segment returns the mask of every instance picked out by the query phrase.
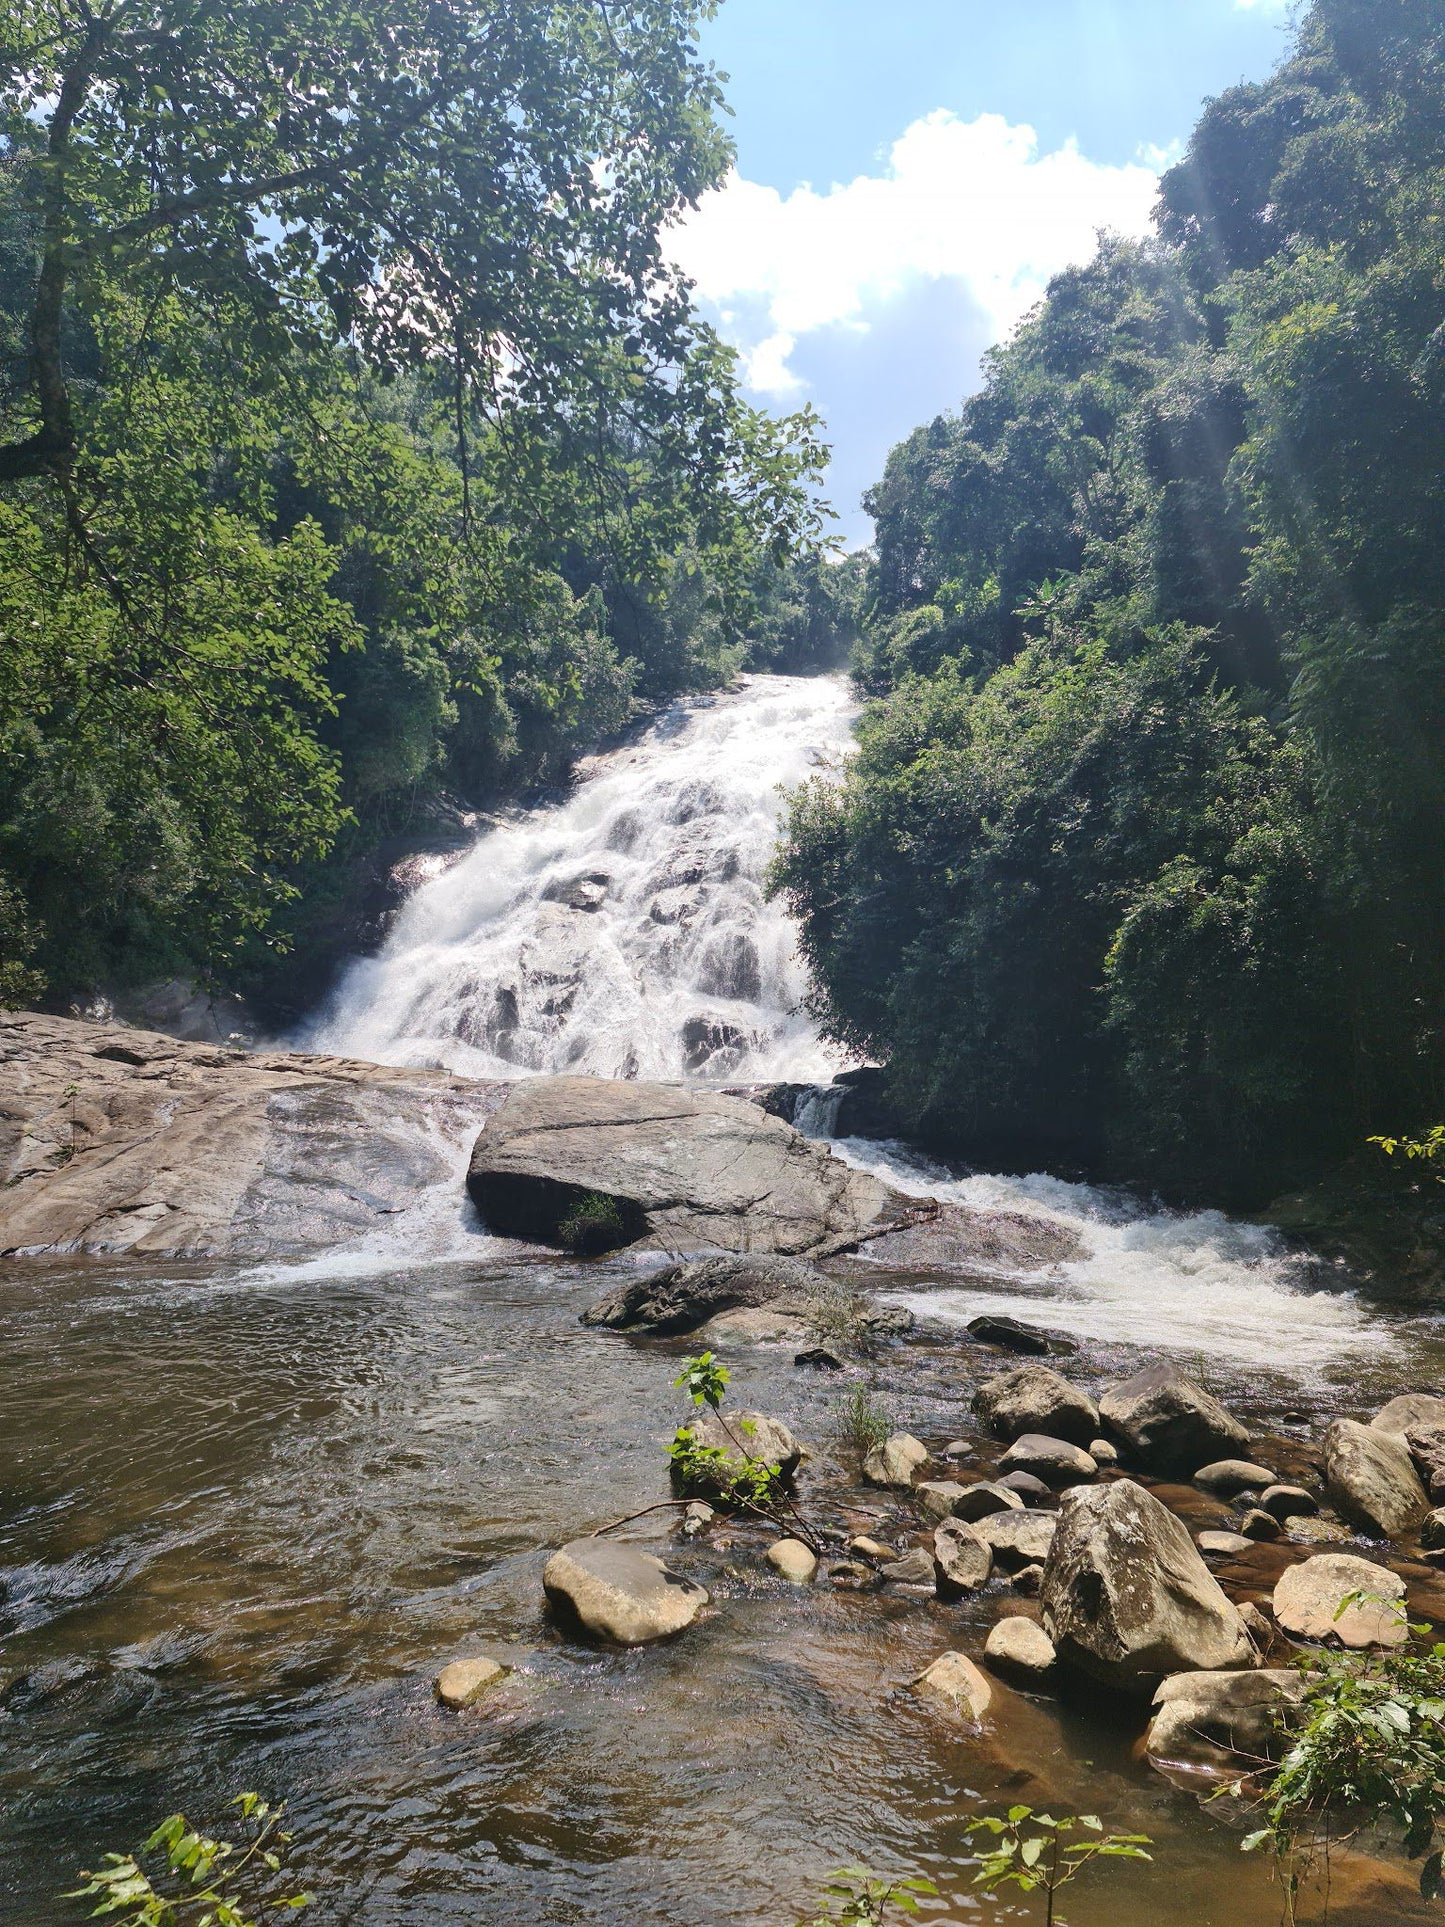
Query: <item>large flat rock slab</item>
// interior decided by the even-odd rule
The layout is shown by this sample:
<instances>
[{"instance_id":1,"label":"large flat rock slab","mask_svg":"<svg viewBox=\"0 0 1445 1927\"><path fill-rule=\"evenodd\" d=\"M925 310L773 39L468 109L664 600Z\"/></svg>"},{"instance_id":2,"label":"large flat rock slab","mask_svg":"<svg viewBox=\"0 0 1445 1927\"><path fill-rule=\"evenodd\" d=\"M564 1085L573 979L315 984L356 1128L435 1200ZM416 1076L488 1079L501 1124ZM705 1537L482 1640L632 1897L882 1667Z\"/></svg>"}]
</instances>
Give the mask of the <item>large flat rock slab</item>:
<instances>
[{"instance_id":1,"label":"large flat rock slab","mask_svg":"<svg viewBox=\"0 0 1445 1927\"><path fill-rule=\"evenodd\" d=\"M467 1186L484 1220L495 1233L545 1242L564 1242L565 1222L589 1197L608 1199L616 1206L616 1244L652 1244L670 1251L759 1252L818 1258L846 1251L935 1211L936 1206L895 1193L872 1175L852 1169L825 1147L745 1100L679 1086L575 1077L539 1077L515 1084L481 1130L472 1157Z\"/></svg>"},{"instance_id":2,"label":"large flat rock slab","mask_svg":"<svg viewBox=\"0 0 1445 1927\"><path fill-rule=\"evenodd\" d=\"M439 1184L456 1182L466 1143L508 1088L433 1071L406 1070L302 1053L230 1050L125 1027L22 1013L0 1013L0 1254L76 1252L263 1258L345 1247L375 1231Z\"/></svg>"}]
</instances>

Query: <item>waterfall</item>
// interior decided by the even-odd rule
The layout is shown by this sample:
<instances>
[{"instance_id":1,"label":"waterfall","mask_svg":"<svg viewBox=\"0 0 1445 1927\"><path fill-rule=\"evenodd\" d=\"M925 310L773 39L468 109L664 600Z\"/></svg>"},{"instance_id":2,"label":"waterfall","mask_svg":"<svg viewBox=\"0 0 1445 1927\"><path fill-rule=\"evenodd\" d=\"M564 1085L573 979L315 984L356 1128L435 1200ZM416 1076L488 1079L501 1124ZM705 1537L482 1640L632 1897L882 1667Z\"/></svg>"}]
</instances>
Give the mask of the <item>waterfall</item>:
<instances>
[{"instance_id":1,"label":"waterfall","mask_svg":"<svg viewBox=\"0 0 1445 1927\"><path fill-rule=\"evenodd\" d=\"M777 835L784 791L847 753L854 706L844 678L751 676L732 694L675 704L633 744L594 759L574 793L561 804L529 811L483 835L462 860L418 889L402 909L379 955L351 964L331 1001L303 1039L307 1047L411 1066L436 1064L470 1075L504 1077L547 1072L704 1081L827 1081L843 1060L823 1044L802 1005L806 985L789 919L764 893L764 875Z\"/></svg>"}]
</instances>

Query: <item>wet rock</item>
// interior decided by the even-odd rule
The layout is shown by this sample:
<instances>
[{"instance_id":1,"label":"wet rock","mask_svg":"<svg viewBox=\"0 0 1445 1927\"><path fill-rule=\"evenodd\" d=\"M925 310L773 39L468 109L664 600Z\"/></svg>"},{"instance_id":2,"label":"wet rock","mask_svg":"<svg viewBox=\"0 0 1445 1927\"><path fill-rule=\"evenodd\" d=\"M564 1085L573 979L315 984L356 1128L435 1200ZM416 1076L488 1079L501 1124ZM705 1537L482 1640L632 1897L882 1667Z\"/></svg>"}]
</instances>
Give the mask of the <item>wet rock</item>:
<instances>
[{"instance_id":1,"label":"wet rock","mask_svg":"<svg viewBox=\"0 0 1445 1927\"><path fill-rule=\"evenodd\" d=\"M1304 1516L1313 1516L1319 1512L1319 1503L1316 1497L1303 1487L1286 1484L1273 1484L1262 1492L1258 1503L1261 1509L1282 1521Z\"/></svg>"},{"instance_id":2,"label":"wet rock","mask_svg":"<svg viewBox=\"0 0 1445 1927\"><path fill-rule=\"evenodd\" d=\"M1102 1396L1099 1409L1107 1431L1130 1460L1155 1472L1193 1474L1202 1466L1237 1453L1248 1441L1248 1432L1216 1399L1170 1363L1153 1365L1110 1389Z\"/></svg>"},{"instance_id":3,"label":"wet rock","mask_svg":"<svg viewBox=\"0 0 1445 1927\"><path fill-rule=\"evenodd\" d=\"M1226 1459L1203 1466L1194 1475L1193 1482L1202 1489L1224 1499L1231 1499L1246 1491L1257 1491L1276 1483L1276 1474L1264 1467L1246 1460Z\"/></svg>"},{"instance_id":4,"label":"wet rock","mask_svg":"<svg viewBox=\"0 0 1445 1927\"><path fill-rule=\"evenodd\" d=\"M1052 1641L1042 1627L1032 1620L1022 1616L1011 1616L996 1622L985 1642L985 1657L991 1669L1010 1682L1026 1689L1038 1689L1050 1679L1056 1663L1057 1655Z\"/></svg>"},{"instance_id":5,"label":"wet rock","mask_svg":"<svg viewBox=\"0 0 1445 1927\"><path fill-rule=\"evenodd\" d=\"M914 1473L929 1459L927 1449L918 1439L906 1434L897 1434L871 1449L863 1459L862 1476L868 1483L895 1489L911 1489Z\"/></svg>"},{"instance_id":6,"label":"wet rock","mask_svg":"<svg viewBox=\"0 0 1445 1927\"><path fill-rule=\"evenodd\" d=\"M1043 1564L1035 1562L1021 1568L1012 1576L1012 1584L1015 1592L1026 1597L1035 1597L1040 1593L1045 1568Z\"/></svg>"},{"instance_id":7,"label":"wet rock","mask_svg":"<svg viewBox=\"0 0 1445 1927\"><path fill-rule=\"evenodd\" d=\"M671 1636L689 1625L709 1599L707 1591L666 1567L662 1561L634 1547L597 1537L573 1541L549 1557L543 1573L543 1587L553 1605L575 1617L586 1630L626 1645L642 1644Z\"/></svg>"},{"instance_id":8,"label":"wet rock","mask_svg":"<svg viewBox=\"0 0 1445 1927\"><path fill-rule=\"evenodd\" d=\"M1265 1611L1253 1600L1240 1603L1239 1610L1249 1636L1257 1654L1266 1655L1277 1640L1277 1632L1273 1622Z\"/></svg>"},{"instance_id":9,"label":"wet rock","mask_svg":"<svg viewBox=\"0 0 1445 1927\"><path fill-rule=\"evenodd\" d=\"M956 1501L953 1509L955 1517L973 1522L997 1512L1019 1510L1024 1506L1024 1498L1008 1484L994 1481L978 1481L961 1488L962 1496Z\"/></svg>"},{"instance_id":10,"label":"wet rock","mask_svg":"<svg viewBox=\"0 0 1445 1927\"><path fill-rule=\"evenodd\" d=\"M1150 1692L1167 1675L1182 1671L1231 1669L1248 1664L1252 1649L1239 1613L1213 1578L1183 1524L1134 1481L1120 1480L1103 1486L1074 1488L1062 1500L1057 1532L1045 1569L1042 1594L1043 1622L1064 1660L1106 1683L1134 1693Z\"/></svg>"},{"instance_id":11,"label":"wet rock","mask_svg":"<svg viewBox=\"0 0 1445 1927\"><path fill-rule=\"evenodd\" d=\"M1015 1469L992 1483L1016 1494L1023 1505L1038 1508L1048 1508L1057 1504L1057 1495L1051 1487L1033 1473Z\"/></svg>"},{"instance_id":12,"label":"wet rock","mask_svg":"<svg viewBox=\"0 0 1445 1927\"><path fill-rule=\"evenodd\" d=\"M1257 1507L1245 1512L1240 1523L1240 1532L1253 1542L1270 1542L1280 1537L1284 1529L1281 1520L1275 1515Z\"/></svg>"},{"instance_id":13,"label":"wet rock","mask_svg":"<svg viewBox=\"0 0 1445 1927\"><path fill-rule=\"evenodd\" d=\"M1292 1516L1285 1522L1289 1538L1307 1543L1347 1544L1352 1535L1336 1521L1320 1517Z\"/></svg>"},{"instance_id":14,"label":"wet rock","mask_svg":"<svg viewBox=\"0 0 1445 1927\"><path fill-rule=\"evenodd\" d=\"M694 1537L705 1531L715 1520L718 1515L712 1506L703 1501L695 1500L687 1505L684 1515L681 1529L685 1536Z\"/></svg>"},{"instance_id":15,"label":"wet rock","mask_svg":"<svg viewBox=\"0 0 1445 1927\"><path fill-rule=\"evenodd\" d=\"M1323 1454L1326 1483L1331 1499L1342 1516L1371 1535L1387 1538L1398 1538L1410 1532L1429 1509L1428 1500L1403 1437L1385 1429L1345 1419L1333 1421L1324 1435Z\"/></svg>"},{"instance_id":16,"label":"wet rock","mask_svg":"<svg viewBox=\"0 0 1445 1927\"><path fill-rule=\"evenodd\" d=\"M594 871L563 879L556 879L545 886L542 892L542 900L558 903L567 908L584 913L594 913L600 910L606 901L612 882L611 876L606 872Z\"/></svg>"},{"instance_id":17,"label":"wet rock","mask_svg":"<svg viewBox=\"0 0 1445 1927\"><path fill-rule=\"evenodd\" d=\"M914 1680L913 1689L942 1704L950 1711L976 1724L984 1719L992 1702L993 1690L987 1678L976 1664L965 1655L955 1652L946 1652Z\"/></svg>"},{"instance_id":18,"label":"wet rock","mask_svg":"<svg viewBox=\"0 0 1445 1927\"><path fill-rule=\"evenodd\" d=\"M506 1676L507 1669L491 1658L482 1656L454 1661L442 1669L436 1680L437 1697L445 1705L456 1708L464 1708L474 1703L492 1686Z\"/></svg>"},{"instance_id":19,"label":"wet rock","mask_svg":"<svg viewBox=\"0 0 1445 1927\"><path fill-rule=\"evenodd\" d=\"M954 1516L956 1503L964 1494L967 1488L954 1482L944 1481L926 1481L913 1487L913 1497L927 1519L941 1520Z\"/></svg>"},{"instance_id":20,"label":"wet rock","mask_svg":"<svg viewBox=\"0 0 1445 1927\"><path fill-rule=\"evenodd\" d=\"M803 1350L795 1355L793 1362L796 1367L831 1372L839 1372L845 1370L845 1361L827 1347L818 1346Z\"/></svg>"},{"instance_id":21,"label":"wet rock","mask_svg":"<svg viewBox=\"0 0 1445 1927\"><path fill-rule=\"evenodd\" d=\"M1284 1724L1289 1710L1302 1696L1305 1682L1293 1669L1256 1669L1184 1672L1163 1679L1153 1697L1153 1716L1144 1740L1144 1754L1154 1764L1204 1768L1220 1774L1238 1775L1250 1771L1261 1758L1279 1759L1288 1741Z\"/></svg>"},{"instance_id":22,"label":"wet rock","mask_svg":"<svg viewBox=\"0 0 1445 1927\"><path fill-rule=\"evenodd\" d=\"M466 1182L478 1209L493 1232L557 1244L565 1222L588 1197L610 1200L619 1222L618 1245L651 1240L670 1248L818 1257L840 1252L926 1213L931 1207L898 1196L753 1104L713 1092L635 1081L540 1075L513 1084L476 1141Z\"/></svg>"},{"instance_id":23,"label":"wet rock","mask_svg":"<svg viewBox=\"0 0 1445 1927\"><path fill-rule=\"evenodd\" d=\"M818 1559L810 1548L798 1540L789 1538L777 1542L768 1548L765 1555L769 1564L786 1580L797 1585L811 1584L818 1570Z\"/></svg>"},{"instance_id":24,"label":"wet rock","mask_svg":"<svg viewBox=\"0 0 1445 1927\"><path fill-rule=\"evenodd\" d=\"M1319 1554L1290 1567L1277 1582L1272 1600L1275 1617L1282 1630L1299 1638L1319 1641L1334 1640L1350 1648L1400 1645L1408 1635L1404 1619L1393 1607L1404 1599L1405 1583L1394 1573L1376 1563L1350 1554ZM1343 1601L1354 1593L1366 1597L1342 1610Z\"/></svg>"},{"instance_id":25,"label":"wet rock","mask_svg":"<svg viewBox=\"0 0 1445 1927\"><path fill-rule=\"evenodd\" d=\"M1224 1557L1235 1557L1251 1549L1254 1541L1241 1533L1227 1530L1205 1530L1198 1534L1196 1542L1201 1552L1207 1556Z\"/></svg>"},{"instance_id":26,"label":"wet rock","mask_svg":"<svg viewBox=\"0 0 1445 1927\"><path fill-rule=\"evenodd\" d=\"M1025 1364L988 1380L975 1394L974 1407L981 1420L996 1437L1011 1441L1028 1434L1040 1434L1082 1444L1099 1432L1099 1411L1091 1398L1048 1367Z\"/></svg>"},{"instance_id":27,"label":"wet rock","mask_svg":"<svg viewBox=\"0 0 1445 1927\"><path fill-rule=\"evenodd\" d=\"M1438 1504L1445 1500L1445 1425L1432 1424L1424 1425L1412 1424L1405 1433L1406 1441L1412 1457L1432 1504Z\"/></svg>"},{"instance_id":28,"label":"wet rock","mask_svg":"<svg viewBox=\"0 0 1445 1927\"><path fill-rule=\"evenodd\" d=\"M1115 1445L1110 1441L1101 1437L1090 1441L1086 1449L1100 1469L1118 1464L1119 1454Z\"/></svg>"},{"instance_id":29,"label":"wet rock","mask_svg":"<svg viewBox=\"0 0 1445 1927\"><path fill-rule=\"evenodd\" d=\"M1006 1316L984 1315L969 1321L966 1328L975 1340L1019 1353L1041 1356L1051 1354L1068 1355L1078 1350L1074 1343L1061 1335Z\"/></svg>"},{"instance_id":30,"label":"wet rock","mask_svg":"<svg viewBox=\"0 0 1445 1927\"><path fill-rule=\"evenodd\" d=\"M807 1451L784 1423L756 1410L731 1411L721 1414L706 1408L694 1412L683 1427L698 1445L719 1449L727 1453L727 1466L741 1470L747 1459L760 1460L777 1472L785 1484L791 1482Z\"/></svg>"},{"instance_id":31,"label":"wet rock","mask_svg":"<svg viewBox=\"0 0 1445 1927\"><path fill-rule=\"evenodd\" d=\"M764 1307L787 1292L826 1289L832 1284L825 1273L800 1260L774 1255L729 1255L679 1263L623 1284L581 1314L581 1323L613 1329L634 1329L665 1336L691 1331L715 1315L731 1309Z\"/></svg>"},{"instance_id":32,"label":"wet rock","mask_svg":"<svg viewBox=\"0 0 1445 1927\"><path fill-rule=\"evenodd\" d=\"M941 1597L956 1597L983 1586L989 1580L993 1563L993 1551L973 1527L958 1519L951 1519L936 1528L933 1537L933 1550L936 1584Z\"/></svg>"},{"instance_id":33,"label":"wet rock","mask_svg":"<svg viewBox=\"0 0 1445 1927\"><path fill-rule=\"evenodd\" d=\"M1445 1507L1430 1512L1422 1522L1420 1528L1420 1540L1422 1548L1427 1551L1434 1552L1445 1550Z\"/></svg>"},{"instance_id":34,"label":"wet rock","mask_svg":"<svg viewBox=\"0 0 1445 1927\"><path fill-rule=\"evenodd\" d=\"M1035 1434L1025 1434L1014 1442L999 1463L1009 1472L1024 1471L1056 1488L1088 1480L1096 1475L1098 1467L1092 1456L1081 1448L1061 1439Z\"/></svg>"},{"instance_id":35,"label":"wet rock","mask_svg":"<svg viewBox=\"0 0 1445 1927\"><path fill-rule=\"evenodd\" d=\"M828 1576L832 1583L844 1589L862 1590L872 1586L877 1576L873 1568L864 1561L841 1560L833 1563L828 1570Z\"/></svg>"},{"instance_id":36,"label":"wet rock","mask_svg":"<svg viewBox=\"0 0 1445 1927\"><path fill-rule=\"evenodd\" d=\"M930 1552L922 1548L912 1548L900 1558L882 1566L879 1576L893 1584L933 1591L936 1583L934 1561Z\"/></svg>"},{"instance_id":37,"label":"wet rock","mask_svg":"<svg viewBox=\"0 0 1445 1927\"><path fill-rule=\"evenodd\" d=\"M1405 1438L1411 1430L1445 1425L1445 1398L1436 1394L1415 1392L1400 1395L1390 1400L1375 1416L1371 1423L1372 1428Z\"/></svg>"},{"instance_id":38,"label":"wet rock","mask_svg":"<svg viewBox=\"0 0 1445 1927\"><path fill-rule=\"evenodd\" d=\"M1030 1564L1043 1562L1047 1557L1058 1521L1054 1513L1031 1508L995 1513L975 1522L972 1529L991 1547L997 1565L1005 1571L1017 1571Z\"/></svg>"},{"instance_id":39,"label":"wet rock","mask_svg":"<svg viewBox=\"0 0 1445 1927\"><path fill-rule=\"evenodd\" d=\"M699 1013L685 1020L680 1031L684 1070L695 1073L708 1066L714 1076L734 1072L746 1055L752 1040L747 1031L714 1013Z\"/></svg>"},{"instance_id":40,"label":"wet rock","mask_svg":"<svg viewBox=\"0 0 1445 1927\"><path fill-rule=\"evenodd\" d=\"M868 1536L858 1536L849 1541L848 1548L849 1552L875 1565L881 1565L894 1561L898 1556L895 1548Z\"/></svg>"}]
</instances>

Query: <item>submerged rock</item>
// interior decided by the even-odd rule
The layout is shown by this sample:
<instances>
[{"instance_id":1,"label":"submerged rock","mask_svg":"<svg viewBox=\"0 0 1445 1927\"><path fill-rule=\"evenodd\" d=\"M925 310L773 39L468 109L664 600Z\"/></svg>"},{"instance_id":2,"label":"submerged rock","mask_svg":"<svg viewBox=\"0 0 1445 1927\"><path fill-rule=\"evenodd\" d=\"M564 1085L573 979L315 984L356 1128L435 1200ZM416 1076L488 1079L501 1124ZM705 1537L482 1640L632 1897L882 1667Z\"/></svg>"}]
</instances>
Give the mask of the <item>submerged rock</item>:
<instances>
[{"instance_id":1,"label":"submerged rock","mask_svg":"<svg viewBox=\"0 0 1445 1927\"><path fill-rule=\"evenodd\" d=\"M1318 1554L1291 1567L1279 1578L1273 1597L1274 1616L1283 1630L1297 1637L1317 1641L1335 1640L1349 1648L1402 1645L1408 1634L1403 1614L1396 1609L1405 1596L1405 1584L1396 1574L1371 1561L1349 1554ZM1358 1602L1344 1608L1343 1602L1353 1594L1364 1595Z\"/></svg>"},{"instance_id":2,"label":"submerged rock","mask_svg":"<svg viewBox=\"0 0 1445 1927\"><path fill-rule=\"evenodd\" d=\"M1000 1620L992 1627L985 1644L985 1656L991 1668L1002 1677L1021 1687L1036 1689L1045 1683L1053 1673L1057 1656L1052 1640L1041 1626L1029 1618L1017 1614Z\"/></svg>"},{"instance_id":3,"label":"submerged rock","mask_svg":"<svg viewBox=\"0 0 1445 1927\"><path fill-rule=\"evenodd\" d=\"M1105 1682L1133 1693L1151 1692L1163 1677L1181 1671L1233 1669L1247 1664L1253 1650L1240 1615L1211 1575L1185 1527L1148 1492L1129 1479L1098 1487L1077 1487L1064 1496L1042 1587L1043 1620L1063 1660Z\"/></svg>"},{"instance_id":4,"label":"submerged rock","mask_svg":"<svg viewBox=\"0 0 1445 1927\"><path fill-rule=\"evenodd\" d=\"M549 1557L543 1573L543 1586L550 1601L593 1633L631 1646L672 1636L690 1624L710 1598L707 1592L637 1547L593 1537L571 1542Z\"/></svg>"},{"instance_id":5,"label":"submerged rock","mask_svg":"<svg viewBox=\"0 0 1445 1927\"><path fill-rule=\"evenodd\" d=\"M1324 1469L1329 1495L1342 1516L1368 1533L1385 1538L1399 1538L1410 1532L1426 1514L1430 1504L1403 1437L1388 1430L1341 1418L1328 1427L1323 1442Z\"/></svg>"},{"instance_id":6,"label":"submerged rock","mask_svg":"<svg viewBox=\"0 0 1445 1927\"><path fill-rule=\"evenodd\" d=\"M1130 1460L1154 1472L1193 1474L1211 1461L1227 1457L1248 1444L1248 1431L1214 1397L1168 1362L1149 1367L1103 1393L1099 1407L1106 1428Z\"/></svg>"},{"instance_id":7,"label":"submerged rock","mask_svg":"<svg viewBox=\"0 0 1445 1927\"><path fill-rule=\"evenodd\" d=\"M975 1393L974 1406L981 1420L996 1437L1011 1441L1030 1434L1040 1434L1082 1445L1099 1432L1099 1412L1092 1399L1049 1367L1025 1364L990 1379Z\"/></svg>"},{"instance_id":8,"label":"submerged rock","mask_svg":"<svg viewBox=\"0 0 1445 1927\"><path fill-rule=\"evenodd\" d=\"M943 1654L913 1681L914 1689L974 1724L981 1723L992 1704L993 1688L982 1670L965 1655L951 1651Z\"/></svg>"},{"instance_id":9,"label":"submerged rock","mask_svg":"<svg viewBox=\"0 0 1445 1927\"><path fill-rule=\"evenodd\" d=\"M1153 1716L1144 1740L1144 1754L1156 1766L1178 1765L1236 1776L1253 1770L1261 1759L1278 1759L1288 1744L1288 1712L1303 1695L1304 1680L1294 1669L1250 1669L1246 1670L1192 1671L1164 1678L1153 1696Z\"/></svg>"}]
</instances>

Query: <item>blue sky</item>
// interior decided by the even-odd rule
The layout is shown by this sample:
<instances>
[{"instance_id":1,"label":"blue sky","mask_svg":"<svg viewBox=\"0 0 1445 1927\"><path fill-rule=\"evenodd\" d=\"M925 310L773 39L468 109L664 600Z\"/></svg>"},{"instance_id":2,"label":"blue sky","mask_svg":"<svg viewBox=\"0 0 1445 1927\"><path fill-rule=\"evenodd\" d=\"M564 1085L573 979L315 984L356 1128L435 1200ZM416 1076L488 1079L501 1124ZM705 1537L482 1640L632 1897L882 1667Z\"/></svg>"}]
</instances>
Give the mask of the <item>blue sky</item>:
<instances>
[{"instance_id":1,"label":"blue sky","mask_svg":"<svg viewBox=\"0 0 1445 1927\"><path fill-rule=\"evenodd\" d=\"M680 231L675 252L697 283L702 307L741 350L750 399L781 410L809 400L825 416L836 452L828 486L850 545L869 537L858 500L896 439L975 388L982 351L1006 334L1060 266L1089 256L1098 227L1144 231L1158 171L1184 142L1204 99L1241 80L1263 78L1286 49L1283 0L786 0L726 0L704 35L704 51L727 73L737 173Z\"/></svg>"}]
</instances>

